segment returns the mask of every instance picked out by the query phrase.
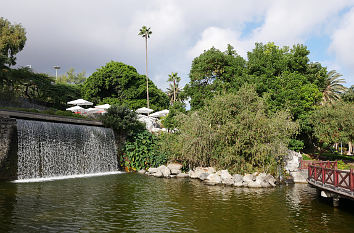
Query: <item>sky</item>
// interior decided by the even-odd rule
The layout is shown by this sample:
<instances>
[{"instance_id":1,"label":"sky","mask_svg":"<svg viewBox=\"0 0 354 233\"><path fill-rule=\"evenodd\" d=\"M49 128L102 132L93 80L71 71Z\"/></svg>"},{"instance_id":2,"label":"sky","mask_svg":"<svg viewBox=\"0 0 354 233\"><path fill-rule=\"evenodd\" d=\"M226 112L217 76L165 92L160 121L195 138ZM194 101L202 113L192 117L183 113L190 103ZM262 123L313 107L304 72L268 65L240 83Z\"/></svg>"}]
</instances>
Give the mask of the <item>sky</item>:
<instances>
[{"instance_id":1,"label":"sky","mask_svg":"<svg viewBox=\"0 0 354 233\"><path fill-rule=\"evenodd\" d=\"M60 66L59 75L73 68L78 72L85 71L89 75L111 60L118 61L134 66L140 74L145 74L145 41L138 33L143 24L151 28L152 34L148 42L148 68L149 76L158 87L164 90L168 87L167 78L173 72L177 72L182 79L182 86L189 82L188 75L194 58L213 46L222 51L226 50L227 44L231 44L242 57L247 58L247 51L253 50L255 42L273 42L280 46L290 46L300 43L306 45L311 52L309 56L312 62L319 62L330 70L337 70L347 82L346 86L354 85L354 0L217 0L94 0L0 0L0 15L13 23L21 23L26 30L27 40L25 47L17 56L17 66L31 65L34 71L55 75L54 65Z\"/></svg>"}]
</instances>

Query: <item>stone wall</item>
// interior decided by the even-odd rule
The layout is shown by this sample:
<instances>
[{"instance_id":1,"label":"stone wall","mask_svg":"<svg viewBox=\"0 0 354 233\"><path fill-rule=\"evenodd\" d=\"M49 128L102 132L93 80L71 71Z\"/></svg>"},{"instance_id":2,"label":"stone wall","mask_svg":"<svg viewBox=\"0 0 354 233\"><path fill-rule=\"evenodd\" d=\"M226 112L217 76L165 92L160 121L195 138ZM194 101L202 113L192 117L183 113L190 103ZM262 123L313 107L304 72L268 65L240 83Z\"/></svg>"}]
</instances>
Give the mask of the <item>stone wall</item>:
<instances>
[{"instance_id":1,"label":"stone wall","mask_svg":"<svg viewBox=\"0 0 354 233\"><path fill-rule=\"evenodd\" d=\"M0 115L0 180L12 180L17 178L17 135L16 120L5 116Z\"/></svg>"}]
</instances>

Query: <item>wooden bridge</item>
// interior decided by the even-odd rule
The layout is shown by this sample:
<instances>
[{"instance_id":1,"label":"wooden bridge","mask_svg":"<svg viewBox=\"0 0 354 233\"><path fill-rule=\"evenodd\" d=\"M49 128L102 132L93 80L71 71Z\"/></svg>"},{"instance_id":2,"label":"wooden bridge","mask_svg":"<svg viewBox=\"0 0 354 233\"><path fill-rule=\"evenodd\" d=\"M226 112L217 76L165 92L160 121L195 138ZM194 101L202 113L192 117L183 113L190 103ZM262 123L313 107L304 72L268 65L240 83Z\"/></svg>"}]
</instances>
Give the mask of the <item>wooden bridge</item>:
<instances>
[{"instance_id":1,"label":"wooden bridge","mask_svg":"<svg viewBox=\"0 0 354 233\"><path fill-rule=\"evenodd\" d=\"M321 192L321 196L328 197L332 197L334 206L338 206L339 198L348 198L354 200L354 173L353 169L347 170L338 170L337 165L337 161L312 161L307 164L301 164L301 166L308 166L308 176L307 180L310 185L316 188Z\"/></svg>"}]
</instances>

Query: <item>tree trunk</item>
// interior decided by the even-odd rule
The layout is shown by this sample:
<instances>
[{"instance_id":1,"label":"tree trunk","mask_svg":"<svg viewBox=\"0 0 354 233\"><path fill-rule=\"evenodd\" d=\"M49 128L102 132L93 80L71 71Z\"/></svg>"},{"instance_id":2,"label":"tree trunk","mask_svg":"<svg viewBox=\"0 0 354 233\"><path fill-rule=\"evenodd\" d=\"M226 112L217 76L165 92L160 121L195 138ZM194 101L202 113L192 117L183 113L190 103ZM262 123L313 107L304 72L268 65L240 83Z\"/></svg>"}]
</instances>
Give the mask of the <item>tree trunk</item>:
<instances>
[{"instance_id":1,"label":"tree trunk","mask_svg":"<svg viewBox=\"0 0 354 233\"><path fill-rule=\"evenodd\" d=\"M335 143L335 150L338 151L338 143Z\"/></svg>"},{"instance_id":2,"label":"tree trunk","mask_svg":"<svg viewBox=\"0 0 354 233\"><path fill-rule=\"evenodd\" d=\"M348 142L348 150L347 155L352 155L352 149L353 151L352 143L350 142Z\"/></svg>"},{"instance_id":3,"label":"tree trunk","mask_svg":"<svg viewBox=\"0 0 354 233\"><path fill-rule=\"evenodd\" d=\"M147 108L149 108L149 95L148 80L148 63L147 48L147 34L145 38L146 40L146 78L147 94Z\"/></svg>"},{"instance_id":4,"label":"tree trunk","mask_svg":"<svg viewBox=\"0 0 354 233\"><path fill-rule=\"evenodd\" d=\"M174 81L174 99L173 103L175 103L176 99L176 92L175 83L175 79Z\"/></svg>"}]
</instances>

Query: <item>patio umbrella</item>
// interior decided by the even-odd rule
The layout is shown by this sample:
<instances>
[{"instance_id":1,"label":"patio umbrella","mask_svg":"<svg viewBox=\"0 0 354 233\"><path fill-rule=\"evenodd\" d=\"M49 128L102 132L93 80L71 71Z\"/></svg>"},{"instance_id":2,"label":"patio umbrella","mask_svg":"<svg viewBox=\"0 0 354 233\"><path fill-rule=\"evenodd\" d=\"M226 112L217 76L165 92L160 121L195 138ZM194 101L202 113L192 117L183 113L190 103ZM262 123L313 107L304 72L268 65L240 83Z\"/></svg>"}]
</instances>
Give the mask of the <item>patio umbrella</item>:
<instances>
[{"instance_id":1,"label":"patio umbrella","mask_svg":"<svg viewBox=\"0 0 354 233\"><path fill-rule=\"evenodd\" d=\"M75 106L65 109L68 111L77 112L85 110L85 109L79 106Z\"/></svg>"},{"instance_id":2,"label":"patio umbrella","mask_svg":"<svg viewBox=\"0 0 354 233\"><path fill-rule=\"evenodd\" d=\"M150 108L142 107L144 108L140 108L135 111L136 113L143 114L148 114L154 111L153 109L148 109Z\"/></svg>"},{"instance_id":3,"label":"patio umbrella","mask_svg":"<svg viewBox=\"0 0 354 233\"><path fill-rule=\"evenodd\" d=\"M100 109L107 109L111 107L111 105L109 104L105 104L103 105L99 105L95 106L95 108Z\"/></svg>"},{"instance_id":4,"label":"patio umbrella","mask_svg":"<svg viewBox=\"0 0 354 233\"><path fill-rule=\"evenodd\" d=\"M93 103L83 99L78 99L76 100L72 100L74 101L67 102L67 104L76 105L93 105Z\"/></svg>"},{"instance_id":5,"label":"patio umbrella","mask_svg":"<svg viewBox=\"0 0 354 233\"><path fill-rule=\"evenodd\" d=\"M166 110L159 111L149 115L149 116L159 118L166 116L169 112L170 111L166 109Z\"/></svg>"}]
</instances>

